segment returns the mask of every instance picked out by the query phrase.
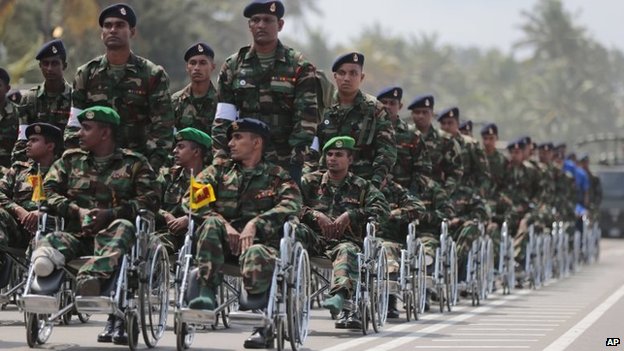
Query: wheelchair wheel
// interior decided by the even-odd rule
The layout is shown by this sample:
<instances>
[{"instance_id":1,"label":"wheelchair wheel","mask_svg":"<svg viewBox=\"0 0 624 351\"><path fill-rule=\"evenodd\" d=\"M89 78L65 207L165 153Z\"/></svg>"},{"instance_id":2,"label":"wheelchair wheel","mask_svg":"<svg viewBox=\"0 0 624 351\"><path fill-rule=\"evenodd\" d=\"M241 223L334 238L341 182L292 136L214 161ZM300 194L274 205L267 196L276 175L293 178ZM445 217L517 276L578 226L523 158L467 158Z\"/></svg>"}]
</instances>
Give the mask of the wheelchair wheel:
<instances>
[{"instance_id":1,"label":"wheelchair wheel","mask_svg":"<svg viewBox=\"0 0 624 351\"><path fill-rule=\"evenodd\" d=\"M162 245L158 245L151 256L148 262L149 271L145 283L140 284L139 303L141 318L140 318L142 334L146 345L150 348L155 347L165 330L169 304L169 265L168 256L166 250Z\"/></svg>"},{"instance_id":2,"label":"wheelchair wheel","mask_svg":"<svg viewBox=\"0 0 624 351\"><path fill-rule=\"evenodd\" d=\"M442 248L438 247L436 250L435 266L434 275L434 280L436 283L436 287L440 313L444 313L444 303L446 295L446 291L448 288L445 277L446 271L444 260L444 258L442 255Z\"/></svg>"},{"instance_id":3,"label":"wheelchair wheel","mask_svg":"<svg viewBox=\"0 0 624 351\"><path fill-rule=\"evenodd\" d=\"M368 333L369 324L371 321L371 316L373 315L369 310L369 305L371 309L373 304L372 304L364 299L360 299L360 303L358 307L360 314L363 335L367 335Z\"/></svg>"},{"instance_id":4,"label":"wheelchair wheel","mask_svg":"<svg viewBox=\"0 0 624 351\"><path fill-rule=\"evenodd\" d=\"M415 307L416 303L413 286L416 278L413 269L412 257L410 257L410 253L406 250L401 250L400 267L399 279L398 284L401 291L404 308L406 312L406 320L409 322L412 318L412 311ZM410 290L405 290L407 286Z\"/></svg>"},{"instance_id":5,"label":"wheelchair wheel","mask_svg":"<svg viewBox=\"0 0 624 351\"><path fill-rule=\"evenodd\" d=\"M294 259L295 265L293 268L294 275L287 293L287 330L292 350L295 351L304 344L307 337L310 314L311 303L310 298L310 285L311 283L309 258L307 252L300 243L296 243L294 251Z\"/></svg>"},{"instance_id":6,"label":"wheelchair wheel","mask_svg":"<svg viewBox=\"0 0 624 351\"><path fill-rule=\"evenodd\" d=\"M277 351L281 351L285 349L286 330L284 326L285 322L282 317L278 317L276 318L275 327L275 333L276 347Z\"/></svg>"},{"instance_id":7,"label":"wheelchair wheel","mask_svg":"<svg viewBox=\"0 0 624 351\"><path fill-rule=\"evenodd\" d=\"M424 313L425 306L426 300L426 257L423 245L419 245L416 260L416 271L411 273L416 275L416 279L412 281L412 292L416 300L416 304L414 307L414 319L418 319L418 314Z\"/></svg>"},{"instance_id":8,"label":"wheelchair wheel","mask_svg":"<svg viewBox=\"0 0 624 351\"><path fill-rule=\"evenodd\" d=\"M456 243L452 242L450 251L449 256L449 283L448 281L449 287L447 290L447 309L450 313L451 307L455 305L457 301L458 289L458 264Z\"/></svg>"},{"instance_id":9,"label":"wheelchair wheel","mask_svg":"<svg viewBox=\"0 0 624 351\"><path fill-rule=\"evenodd\" d=\"M80 313L79 312L77 313L78 319L79 319L82 324L83 322L83 324L88 322L90 318L90 314Z\"/></svg>"},{"instance_id":10,"label":"wheelchair wheel","mask_svg":"<svg viewBox=\"0 0 624 351\"><path fill-rule=\"evenodd\" d=\"M128 345L129 349L133 351L138 349L139 329L139 325L137 313L132 311L128 311L125 315L125 325L128 338Z\"/></svg>"},{"instance_id":11,"label":"wheelchair wheel","mask_svg":"<svg viewBox=\"0 0 624 351\"><path fill-rule=\"evenodd\" d=\"M64 308L72 303L72 299L73 300L71 291L63 290L61 293L61 300L60 298L61 304L59 310ZM65 325L69 325L70 322L72 317L73 309L67 312L61 316L61 324Z\"/></svg>"},{"instance_id":12,"label":"wheelchair wheel","mask_svg":"<svg viewBox=\"0 0 624 351\"><path fill-rule=\"evenodd\" d=\"M484 245L485 246L484 253L484 272L485 277L484 292L484 298L486 299L493 290L494 286L494 261L493 242L488 236Z\"/></svg>"},{"instance_id":13,"label":"wheelchair wheel","mask_svg":"<svg viewBox=\"0 0 624 351\"><path fill-rule=\"evenodd\" d=\"M372 280L373 282L372 298L371 305L374 305L374 319L373 328L376 333L379 332L380 328L384 326L387 318L389 293L389 276L387 258L385 247L381 246L380 245L375 262L375 273Z\"/></svg>"},{"instance_id":14,"label":"wheelchair wheel","mask_svg":"<svg viewBox=\"0 0 624 351\"><path fill-rule=\"evenodd\" d=\"M183 323L177 320L176 321L175 326L176 340L176 344L177 350L185 350L189 349L192 343L194 338L195 332L194 328L187 325L187 323Z\"/></svg>"},{"instance_id":15,"label":"wheelchair wheel","mask_svg":"<svg viewBox=\"0 0 624 351\"><path fill-rule=\"evenodd\" d=\"M238 311L238 302L233 302L226 307L220 314L220 318L222 321L225 328L231 328L229 317L229 313L232 311ZM221 305L225 304L229 299L233 297L233 293L227 285L221 284L219 288L219 298ZM240 278L235 277L225 276L223 280L240 292L241 285Z\"/></svg>"},{"instance_id":16,"label":"wheelchair wheel","mask_svg":"<svg viewBox=\"0 0 624 351\"><path fill-rule=\"evenodd\" d=\"M32 348L36 347L37 345L41 345L47 342L47 341L51 335L53 329L54 323L49 320L49 315L45 314L25 313L26 324L27 338L27 344Z\"/></svg>"}]
</instances>

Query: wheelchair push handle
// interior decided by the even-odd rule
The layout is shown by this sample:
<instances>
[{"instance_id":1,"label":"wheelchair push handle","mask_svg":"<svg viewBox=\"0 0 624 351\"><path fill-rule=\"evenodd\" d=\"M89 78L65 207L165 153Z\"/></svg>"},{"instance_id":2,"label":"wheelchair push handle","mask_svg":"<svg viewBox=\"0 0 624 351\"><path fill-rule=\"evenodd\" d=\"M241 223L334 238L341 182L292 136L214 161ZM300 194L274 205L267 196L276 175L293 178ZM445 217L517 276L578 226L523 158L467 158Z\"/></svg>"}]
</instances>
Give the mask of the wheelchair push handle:
<instances>
[{"instance_id":1,"label":"wheelchair push handle","mask_svg":"<svg viewBox=\"0 0 624 351\"><path fill-rule=\"evenodd\" d=\"M369 217L366 226L366 235L368 236L375 237L376 234L375 219L374 217Z\"/></svg>"}]
</instances>

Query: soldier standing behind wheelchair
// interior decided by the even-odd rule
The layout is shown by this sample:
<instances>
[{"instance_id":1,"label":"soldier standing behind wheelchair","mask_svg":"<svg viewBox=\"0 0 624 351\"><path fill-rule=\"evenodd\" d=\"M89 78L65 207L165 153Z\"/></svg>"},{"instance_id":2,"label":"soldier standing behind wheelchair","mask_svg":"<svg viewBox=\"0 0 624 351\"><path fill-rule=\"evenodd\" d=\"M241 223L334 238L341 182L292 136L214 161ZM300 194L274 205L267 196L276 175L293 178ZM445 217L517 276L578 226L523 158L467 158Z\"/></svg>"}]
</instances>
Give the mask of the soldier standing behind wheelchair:
<instances>
[{"instance_id":1,"label":"soldier standing behind wheelchair","mask_svg":"<svg viewBox=\"0 0 624 351\"><path fill-rule=\"evenodd\" d=\"M44 190L52 214L66 219L65 231L51 233L42 239L32 254L32 262L35 275L45 277L71 260L86 255L93 255L79 270L77 276L77 294L83 296L99 296L101 286L114 277L123 257L134 244L135 229L132 222L141 208L156 212L160 206L161 189L154 172L145 157L135 152L119 148L115 133L120 123L120 117L112 108L95 106L84 110L76 117L81 125L78 135L81 149L67 150L62 157L53 164L45 179ZM97 337L99 342L127 343L123 320L109 316L104 332Z\"/></svg>"},{"instance_id":2,"label":"soldier standing behind wheelchair","mask_svg":"<svg viewBox=\"0 0 624 351\"><path fill-rule=\"evenodd\" d=\"M191 300L188 306L193 309L213 310L217 306L216 290L223 280L221 269L226 260L230 261L238 259L247 301L263 299L267 300L281 236L280 228L289 217L298 215L302 202L300 189L285 169L265 160L265 151L271 136L270 129L264 122L250 118L242 118L231 123L227 130L227 135L230 159L219 158L210 166L197 176L197 182L214 185L216 201L200 209L197 215L204 220L203 224L198 230L198 236L196 260L199 270L200 296ZM244 348L270 348L274 344L273 334L270 328L256 328L253 333L244 343Z\"/></svg>"},{"instance_id":3,"label":"soldier standing behind wheelchair","mask_svg":"<svg viewBox=\"0 0 624 351\"><path fill-rule=\"evenodd\" d=\"M329 309L333 315L340 315L335 328L361 329L360 316L350 315L348 311L342 311L345 301L351 299L356 287L358 276L358 266L357 255L361 250L365 234L365 225L368 218L373 216L378 222L389 215L389 207L382 193L370 182L350 172L350 167L354 161L355 140L347 136L337 136L326 142L322 149L328 171L318 171L307 174L302 178L303 209L301 216L302 223L298 228L309 241L309 252L314 256L323 256L333 260L333 279L329 294L332 296L323 302L323 307Z\"/></svg>"}]
</instances>

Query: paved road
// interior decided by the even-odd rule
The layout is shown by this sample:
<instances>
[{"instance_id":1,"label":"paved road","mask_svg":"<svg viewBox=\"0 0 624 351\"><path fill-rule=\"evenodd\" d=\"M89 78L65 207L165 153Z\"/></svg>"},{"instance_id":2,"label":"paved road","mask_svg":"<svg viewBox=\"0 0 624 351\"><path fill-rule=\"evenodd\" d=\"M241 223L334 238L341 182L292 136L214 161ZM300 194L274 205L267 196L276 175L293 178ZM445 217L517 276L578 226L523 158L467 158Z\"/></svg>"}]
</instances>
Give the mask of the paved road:
<instances>
[{"instance_id":1,"label":"paved road","mask_svg":"<svg viewBox=\"0 0 624 351\"><path fill-rule=\"evenodd\" d=\"M471 307L469 301L462 300L450 314L427 313L418 321L406 323L401 320L391 321L381 333L362 337L361 332L336 330L327 313L320 310L313 310L310 335L304 349L311 350L358 350L489 350L613 350L624 349L623 344L616 347L605 347L607 338L618 337L624 341L624 240L606 239L601 242L602 255L599 263L586 267L571 277L552 282L538 290L514 290L512 294L505 296L495 293L479 307ZM104 325L105 316L95 316L86 324L73 320L70 326L56 326L51 337L43 348L59 350L71 349L96 350L111 348L123 350L125 347L96 343L95 338ZM196 336L192 349L230 350L241 350L243 341L248 335L249 329L237 327L225 330L203 331ZM27 350L22 315L13 307L0 313L0 350ZM165 350L175 349L175 335L169 329L156 349Z\"/></svg>"}]
</instances>

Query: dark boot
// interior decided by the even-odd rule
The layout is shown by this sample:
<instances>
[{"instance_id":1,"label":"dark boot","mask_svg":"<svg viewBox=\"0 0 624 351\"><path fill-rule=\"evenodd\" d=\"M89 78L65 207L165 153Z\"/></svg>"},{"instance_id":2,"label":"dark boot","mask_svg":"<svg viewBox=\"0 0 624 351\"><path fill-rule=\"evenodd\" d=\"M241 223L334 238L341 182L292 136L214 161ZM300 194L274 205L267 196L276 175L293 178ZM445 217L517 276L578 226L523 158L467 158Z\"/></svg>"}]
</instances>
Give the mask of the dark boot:
<instances>
[{"instance_id":1,"label":"dark boot","mask_svg":"<svg viewBox=\"0 0 624 351\"><path fill-rule=\"evenodd\" d=\"M388 307L387 318L395 318L393 319L399 318L400 314L400 313L397 307L397 298L396 296L391 294L392 295L389 295L388 303Z\"/></svg>"},{"instance_id":2,"label":"dark boot","mask_svg":"<svg viewBox=\"0 0 624 351\"><path fill-rule=\"evenodd\" d=\"M345 300L345 295L346 295L344 291L338 291L331 297L326 299L322 304L323 308L329 309L332 314L335 315L339 314L343 307Z\"/></svg>"},{"instance_id":3,"label":"dark boot","mask_svg":"<svg viewBox=\"0 0 624 351\"><path fill-rule=\"evenodd\" d=\"M108 318L105 326L103 331L98 335L97 340L99 342L104 343L108 343L112 342L112 338L114 327L115 321L116 319L114 315L108 315Z\"/></svg>"},{"instance_id":4,"label":"dark boot","mask_svg":"<svg viewBox=\"0 0 624 351\"><path fill-rule=\"evenodd\" d=\"M353 329L357 330L362 329L362 319L360 314L359 312L357 313L351 313L346 322L346 328L349 329ZM361 313L365 313L367 312L363 312Z\"/></svg>"},{"instance_id":5,"label":"dark boot","mask_svg":"<svg viewBox=\"0 0 624 351\"><path fill-rule=\"evenodd\" d=\"M338 329L347 329L347 320L349 316L349 311L343 310L338 316L338 317L335 323L335 328Z\"/></svg>"},{"instance_id":6,"label":"dark boot","mask_svg":"<svg viewBox=\"0 0 624 351\"><path fill-rule=\"evenodd\" d=\"M123 318L116 318L116 319L113 332L112 340L114 344L119 345L128 345L128 337L125 330L125 322Z\"/></svg>"},{"instance_id":7,"label":"dark boot","mask_svg":"<svg viewBox=\"0 0 624 351\"><path fill-rule=\"evenodd\" d=\"M255 328L253 333L249 338L245 340L244 344L244 348L251 349L269 349L274 347L274 336L272 331L270 327L268 328Z\"/></svg>"}]
</instances>

